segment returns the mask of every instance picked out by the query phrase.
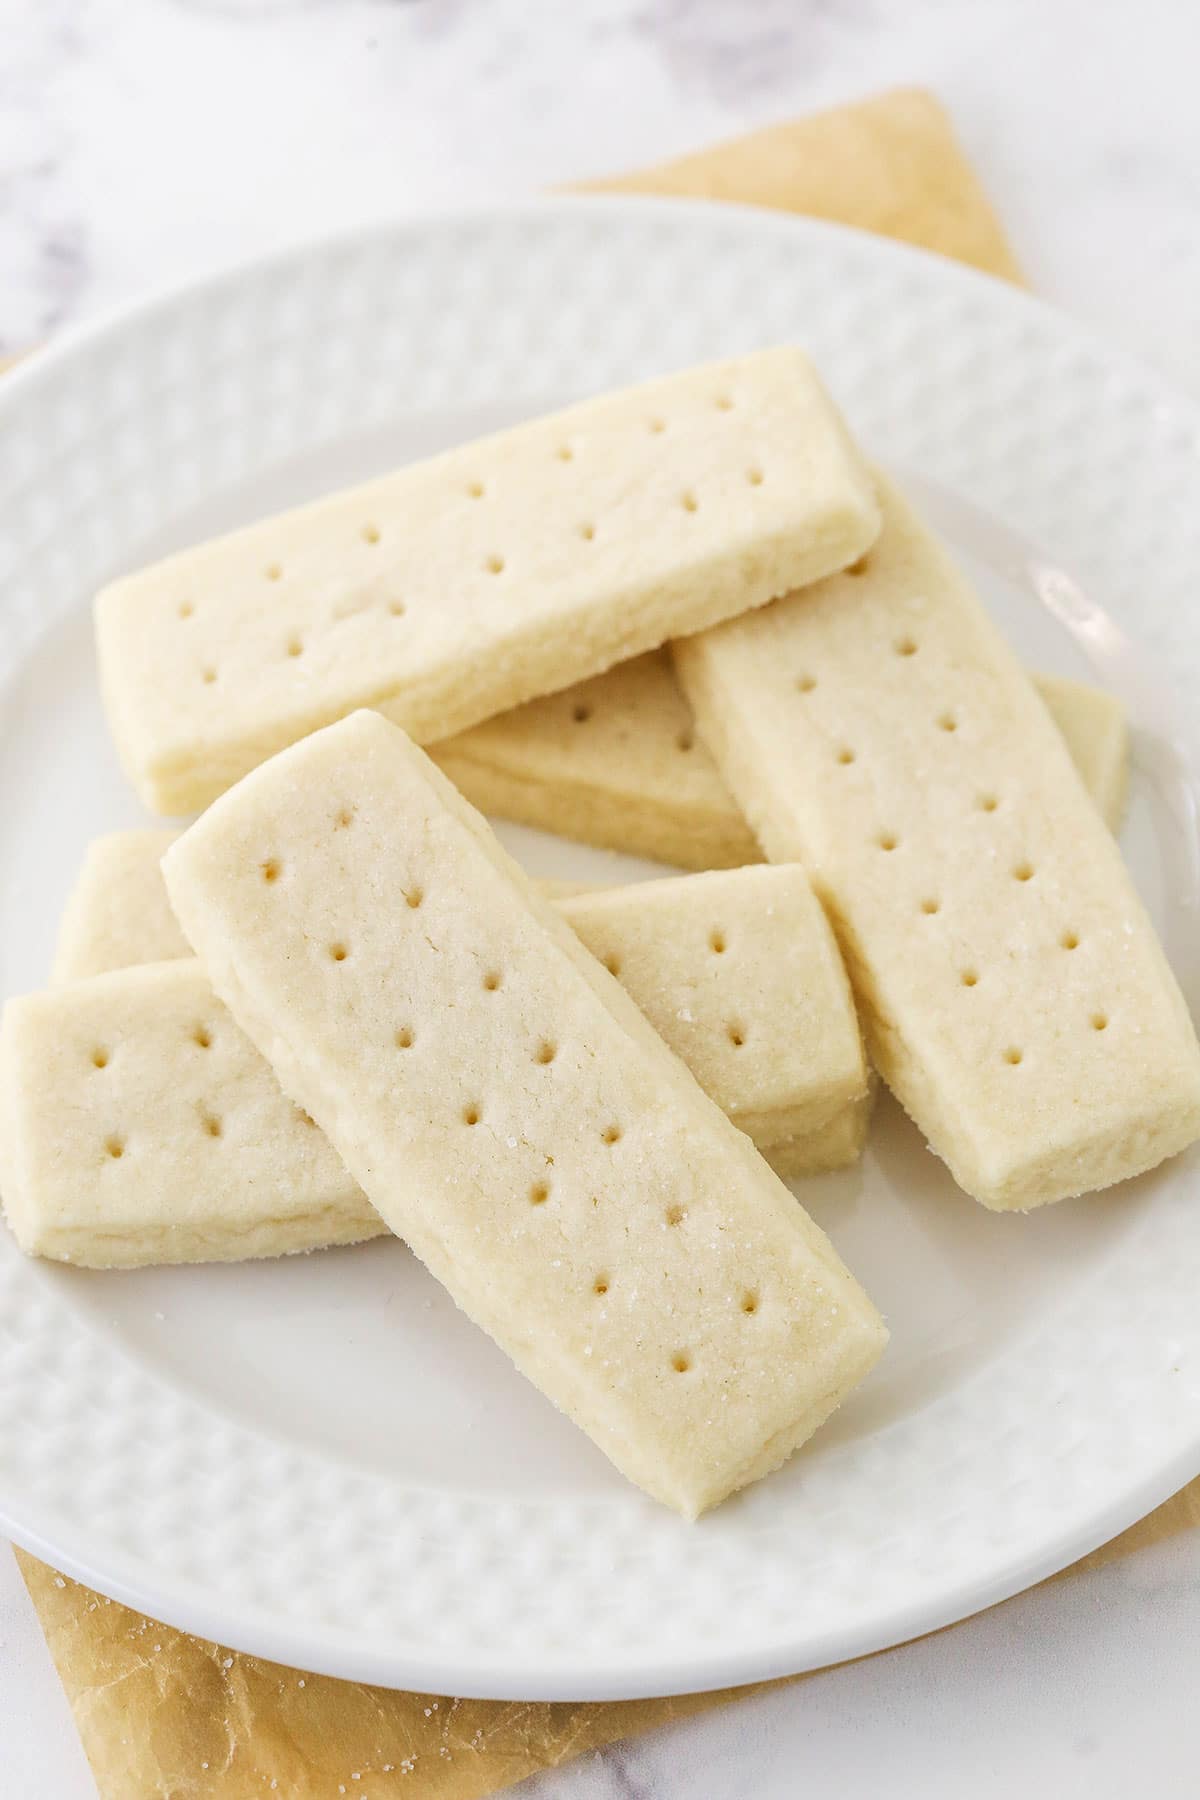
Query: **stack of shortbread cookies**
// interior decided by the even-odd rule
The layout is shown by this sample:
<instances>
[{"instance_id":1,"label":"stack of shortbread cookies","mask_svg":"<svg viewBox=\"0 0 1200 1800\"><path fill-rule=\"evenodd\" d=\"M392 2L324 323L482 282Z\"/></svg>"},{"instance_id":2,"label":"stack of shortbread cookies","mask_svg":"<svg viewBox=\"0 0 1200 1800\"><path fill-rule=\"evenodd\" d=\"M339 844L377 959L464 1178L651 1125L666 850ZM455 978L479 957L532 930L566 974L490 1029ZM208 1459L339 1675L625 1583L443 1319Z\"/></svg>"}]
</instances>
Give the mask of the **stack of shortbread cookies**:
<instances>
[{"instance_id":1,"label":"stack of shortbread cookies","mask_svg":"<svg viewBox=\"0 0 1200 1800\"><path fill-rule=\"evenodd\" d=\"M24 1250L94 1268L269 1256L397 1233L524 1372L644 1490L691 1517L781 1464L871 1369L887 1341L878 1312L784 1181L852 1163L866 1143L877 1072L968 1194L992 1209L1026 1210L1152 1169L1200 1136L1200 1055L1187 1009L1115 845L1128 757L1123 710L1104 694L1023 671L957 570L890 481L866 465L804 356L788 347L698 369L539 420L197 548L118 581L97 600L98 663L107 713L128 777L154 813L204 812L188 829L123 831L93 843L64 919L52 987L9 1002L0 1031L0 1198ZM565 892L529 882L473 806L695 872L629 887Z\"/></svg>"}]
</instances>

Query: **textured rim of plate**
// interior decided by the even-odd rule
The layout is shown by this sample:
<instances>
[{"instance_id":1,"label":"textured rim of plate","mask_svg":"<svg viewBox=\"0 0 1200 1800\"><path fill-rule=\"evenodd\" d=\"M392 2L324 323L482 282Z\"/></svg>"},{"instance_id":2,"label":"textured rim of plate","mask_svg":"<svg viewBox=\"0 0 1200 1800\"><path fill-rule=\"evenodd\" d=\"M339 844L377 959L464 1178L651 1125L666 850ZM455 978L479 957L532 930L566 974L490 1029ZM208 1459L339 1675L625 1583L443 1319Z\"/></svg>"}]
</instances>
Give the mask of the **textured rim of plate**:
<instances>
[{"instance_id":1,"label":"textured rim of plate","mask_svg":"<svg viewBox=\"0 0 1200 1800\"><path fill-rule=\"evenodd\" d=\"M688 1529L636 1494L530 1502L430 1490L345 1466L230 1423L93 1335L5 1237L0 1249L0 1524L18 1543L145 1614L287 1664L376 1683L483 1697L606 1699L689 1691L789 1674L871 1652L959 1619L1055 1571L1141 1516L1200 1471L1200 1228L1190 1218L1189 1164L1122 1240L1122 1258L953 1391L874 1433L815 1457L781 1511L768 1483ZM173 514L274 460L403 411L553 401L771 341L805 341L870 447L961 494L1052 551L1176 667L1200 661L1187 610L1200 562L1200 415L1164 383L1025 294L950 262L842 228L739 208L634 199L569 199L380 227L243 266L81 329L6 378L0 393L0 683L62 614Z\"/></svg>"}]
</instances>

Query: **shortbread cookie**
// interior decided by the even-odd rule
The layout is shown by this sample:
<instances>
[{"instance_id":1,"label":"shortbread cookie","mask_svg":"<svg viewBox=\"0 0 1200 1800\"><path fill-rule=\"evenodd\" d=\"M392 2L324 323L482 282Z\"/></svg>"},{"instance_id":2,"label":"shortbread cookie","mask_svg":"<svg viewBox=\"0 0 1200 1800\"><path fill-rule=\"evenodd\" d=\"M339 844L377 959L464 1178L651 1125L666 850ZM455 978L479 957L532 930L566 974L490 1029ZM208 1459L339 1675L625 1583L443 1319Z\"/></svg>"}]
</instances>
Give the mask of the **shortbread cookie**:
<instances>
[{"instance_id":1,"label":"shortbread cookie","mask_svg":"<svg viewBox=\"0 0 1200 1800\"><path fill-rule=\"evenodd\" d=\"M1035 678L1035 685L1061 735L1082 780L1111 830L1118 830L1124 813L1128 789L1130 751L1128 718L1119 698L1085 683L1044 675Z\"/></svg>"},{"instance_id":2,"label":"shortbread cookie","mask_svg":"<svg viewBox=\"0 0 1200 1800\"><path fill-rule=\"evenodd\" d=\"M659 1034L734 1122L762 1147L816 1132L866 1094L867 1074L859 1029L842 959L812 886L800 866L762 866L654 881L559 901L556 906L583 943L615 975Z\"/></svg>"},{"instance_id":3,"label":"shortbread cookie","mask_svg":"<svg viewBox=\"0 0 1200 1800\"><path fill-rule=\"evenodd\" d=\"M315 1154L313 1126L282 1098L274 1073L234 1024L203 974L167 905L159 860L169 832L114 833L93 845L70 904L53 993L13 1002L4 1022L6 1107L13 1153L1 1191L24 1249L97 1268L266 1256L358 1239L386 1229L334 1157ZM860 1153L866 1129L864 1058L848 985L828 924L800 867L761 865L750 869L641 884L560 903L577 934L603 960L706 1089L781 1172L808 1175L841 1166ZM122 1141L120 1178L96 1159L116 1121ZM254 1132L264 1132L272 1176L243 1147ZM117 974L116 957L159 965ZM112 904L117 889L138 911L130 920ZM188 962L168 963L181 944Z\"/></svg>"},{"instance_id":4,"label":"shortbread cookie","mask_svg":"<svg viewBox=\"0 0 1200 1800\"><path fill-rule=\"evenodd\" d=\"M100 1267L247 1258L357 1241L386 1230L320 1130L283 1094L271 1069L214 995L204 971L191 958L130 968L8 1001L0 1030L0 1197L17 1240L28 1253Z\"/></svg>"},{"instance_id":5,"label":"shortbread cookie","mask_svg":"<svg viewBox=\"0 0 1200 1800\"><path fill-rule=\"evenodd\" d=\"M760 848L695 729L692 714L672 672L668 652L655 652L618 666L589 681L507 712L433 747L432 756L472 803L488 812L592 844L691 869L734 867L761 860ZM1129 742L1123 707L1114 697L1080 683L1042 675L1034 679L1105 817L1114 829L1119 825L1125 794Z\"/></svg>"},{"instance_id":6,"label":"shortbread cookie","mask_svg":"<svg viewBox=\"0 0 1200 1800\"><path fill-rule=\"evenodd\" d=\"M101 1269L268 1257L358 1241L388 1230L308 1117L285 1099L273 1071L232 1021L195 957L101 974L8 1002L0 1034L0 1201L20 1246L29 1254ZM865 1137L868 1109L864 1101L845 1105L830 1122L805 1135L761 1146L769 1162L785 1177L817 1174L857 1160Z\"/></svg>"},{"instance_id":7,"label":"shortbread cookie","mask_svg":"<svg viewBox=\"0 0 1200 1800\"><path fill-rule=\"evenodd\" d=\"M744 611L850 563L875 538L879 518L871 480L805 356L785 347L715 364L574 407L189 550L112 584L96 601L101 686L117 748L139 794L154 811L196 810L274 751L362 705L380 706L419 741L435 740L686 633Z\"/></svg>"},{"instance_id":8,"label":"shortbread cookie","mask_svg":"<svg viewBox=\"0 0 1200 1800\"><path fill-rule=\"evenodd\" d=\"M659 651L634 659L560 693L534 700L431 747L431 756L473 804L486 812L590 844L692 870L732 868L761 861L761 851L694 728L691 712L671 671L668 653Z\"/></svg>"},{"instance_id":9,"label":"shortbread cookie","mask_svg":"<svg viewBox=\"0 0 1200 1800\"><path fill-rule=\"evenodd\" d=\"M152 828L129 828L104 834L89 843L77 880L70 894L59 930L53 973L55 983L81 980L107 971L194 955L172 911L161 871L162 856L180 834L179 830ZM541 879L535 883L545 897L557 901L602 891L587 883Z\"/></svg>"},{"instance_id":10,"label":"shortbread cookie","mask_svg":"<svg viewBox=\"0 0 1200 1800\"><path fill-rule=\"evenodd\" d=\"M884 533L861 567L743 621L676 645L676 662L705 740L769 857L804 861L839 935L874 1062L964 1189L993 1208L1026 1208L1110 1184L1159 1163L1200 1135L1200 1054L1186 1008L1122 861L1041 702L965 581L898 494L887 487Z\"/></svg>"},{"instance_id":11,"label":"shortbread cookie","mask_svg":"<svg viewBox=\"0 0 1200 1800\"><path fill-rule=\"evenodd\" d=\"M862 1141L865 1128L850 1122L842 1132L823 1130L864 1096L868 1076L852 997L832 932L800 865L759 866L597 890L570 883L538 881L533 885L556 905L584 943L618 979L670 1048L685 1062L710 1096L774 1163L776 1144L786 1143L786 1164L808 1174L849 1161L848 1144ZM150 829L112 833L91 845L67 911L55 969L58 981L85 978L110 969L192 953L167 902L160 859L177 834ZM138 910L133 919L113 905L116 891ZM210 1106L222 1111L225 1097L213 1092Z\"/></svg>"},{"instance_id":12,"label":"shortbread cookie","mask_svg":"<svg viewBox=\"0 0 1200 1800\"><path fill-rule=\"evenodd\" d=\"M55 982L71 981L142 963L164 961L193 954L170 907L161 873L161 858L179 833L169 829L136 828L106 833L89 843L81 870L67 903L60 926L53 972Z\"/></svg>"},{"instance_id":13,"label":"shortbread cookie","mask_svg":"<svg viewBox=\"0 0 1200 1800\"><path fill-rule=\"evenodd\" d=\"M275 1067L285 1091L316 1118L380 1212L514 1361L644 1489L690 1517L783 1462L875 1363L886 1336L875 1310L807 1215L498 844L488 827L402 732L366 712L329 728L271 761L215 806L170 849L163 865L172 904L221 996Z\"/></svg>"},{"instance_id":14,"label":"shortbread cookie","mask_svg":"<svg viewBox=\"0 0 1200 1800\"><path fill-rule=\"evenodd\" d=\"M807 1179L849 1167L860 1159L865 1148L878 1087L877 1077L869 1070L867 1089L859 1098L848 1103L824 1126L780 1140L758 1143L759 1151L783 1180Z\"/></svg>"}]
</instances>

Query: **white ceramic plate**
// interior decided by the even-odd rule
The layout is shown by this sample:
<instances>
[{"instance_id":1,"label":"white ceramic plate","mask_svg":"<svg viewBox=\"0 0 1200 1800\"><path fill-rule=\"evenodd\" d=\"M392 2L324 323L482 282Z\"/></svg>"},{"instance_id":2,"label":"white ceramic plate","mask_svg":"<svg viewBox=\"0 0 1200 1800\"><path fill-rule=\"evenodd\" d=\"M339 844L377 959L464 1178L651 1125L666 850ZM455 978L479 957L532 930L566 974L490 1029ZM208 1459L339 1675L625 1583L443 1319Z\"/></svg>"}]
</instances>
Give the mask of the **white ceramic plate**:
<instances>
[{"instance_id":1,"label":"white ceramic plate","mask_svg":"<svg viewBox=\"0 0 1200 1800\"><path fill-rule=\"evenodd\" d=\"M807 1186L804 1198L890 1317L894 1343L876 1375L792 1465L691 1528L635 1493L456 1311L401 1245L391 1242L268 1265L100 1275L26 1262L0 1229L0 1526L63 1569L157 1617L287 1663L367 1680L474 1696L608 1698L749 1681L864 1653L955 1619L1066 1563L1141 1514L1200 1469L1200 1196L1195 1155L1119 1191L1025 1217L993 1217L964 1198L887 1104L861 1170ZM414 223L248 268L81 334L0 386L0 992L44 982L59 910L89 836L139 819L104 732L90 646L88 598L101 580L202 535L576 396L733 351L787 339L807 342L867 444L903 470L975 568L1001 623L1032 662L1068 673L1093 665L1139 709L1138 769L1125 849L1186 987L1197 1000L1195 832L1164 697L1145 665L1063 571L1191 677L1200 672L1200 424L1188 406L1024 295L940 261L845 231L746 212L625 201L547 203L492 216ZM537 871L579 878L648 868L508 829L504 837Z\"/></svg>"}]
</instances>

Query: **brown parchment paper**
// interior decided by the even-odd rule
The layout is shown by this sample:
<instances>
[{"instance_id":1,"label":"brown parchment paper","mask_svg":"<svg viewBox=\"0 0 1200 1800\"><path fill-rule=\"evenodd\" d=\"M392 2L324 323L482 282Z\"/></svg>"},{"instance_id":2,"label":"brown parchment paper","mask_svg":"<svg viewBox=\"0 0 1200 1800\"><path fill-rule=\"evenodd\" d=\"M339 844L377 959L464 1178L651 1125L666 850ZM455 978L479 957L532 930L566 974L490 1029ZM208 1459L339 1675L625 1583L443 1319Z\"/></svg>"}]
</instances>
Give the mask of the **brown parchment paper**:
<instances>
[{"instance_id":1,"label":"brown parchment paper","mask_svg":"<svg viewBox=\"0 0 1200 1800\"><path fill-rule=\"evenodd\" d=\"M723 144L626 175L578 184L578 190L642 193L752 204L841 222L932 250L1011 280L1021 280L1019 267L971 164L964 158L946 111L932 95L920 89L897 89L855 104L770 127Z\"/></svg>"},{"instance_id":2,"label":"brown parchment paper","mask_svg":"<svg viewBox=\"0 0 1200 1800\"><path fill-rule=\"evenodd\" d=\"M661 1700L596 1705L483 1702L386 1690L307 1674L205 1642L143 1618L18 1552L19 1563L42 1624L103 1800L254 1800L274 1792L291 1800L387 1800L401 1795L428 1800L474 1800L598 1746L728 1701L747 1689ZM1012 252L939 102L920 90L899 90L807 119L785 123L695 155L589 187L748 202L837 220L939 251L1011 280L1021 278ZM1077 1567L1092 1567L1200 1524L1199 1481Z\"/></svg>"},{"instance_id":3,"label":"brown parchment paper","mask_svg":"<svg viewBox=\"0 0 1200 1800\"><path fill-rule=\"evenodd\" d=\"M401 1692L307 1674L174 1631L104 1598L18 1550L18 1561L40 1618L103 1800L250 1800L273 1792L297 1800L393 1800L474 1800L600 1746L786 1682L657 1700L602 1704L506 1703ZM1200 1525L1200 1480L1123 1534L1056 1578L1064 1579Z\"/></svg>"}]
</instances>

